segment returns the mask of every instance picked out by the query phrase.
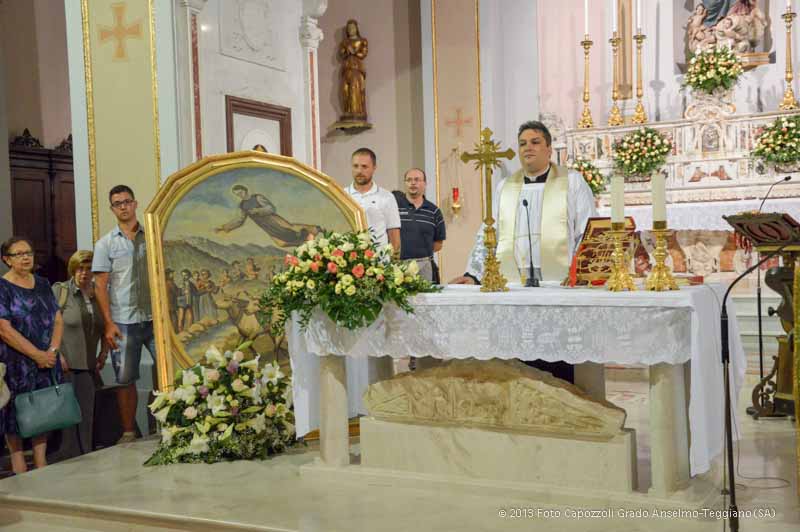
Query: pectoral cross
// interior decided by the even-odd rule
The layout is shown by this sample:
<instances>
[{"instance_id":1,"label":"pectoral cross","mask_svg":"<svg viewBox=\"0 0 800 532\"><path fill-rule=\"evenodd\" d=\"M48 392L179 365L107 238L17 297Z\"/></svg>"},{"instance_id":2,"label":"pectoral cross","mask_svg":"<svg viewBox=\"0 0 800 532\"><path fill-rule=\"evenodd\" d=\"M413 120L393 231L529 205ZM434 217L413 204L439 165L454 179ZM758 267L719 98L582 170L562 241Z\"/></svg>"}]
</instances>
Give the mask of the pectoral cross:
<instances>
[{"instance_id":1,"label":"pectoral cross","mask_svg":"<svg viewBox=\"0 0 800 532\"><path fill-rule=\"evenodd\" d=\"M492 131L486 127L481 133L481 140L475 147L475 153L464 152L461 156L462 162L467 163L474 161L476 169L483 167L485 178L485 198L486 196L484 219L485 228L484 233L484 243L487 250L487 254L484 264L484 273L481 283L481 291L488 292L507 291L506 280L500 272L499 262L496 257L497 239L493 216L492 201L492 184L491 180L494 167L499 167L501 158L512 159L516 153L510 148L503 152L499 152L500 144L491 139Z\"/></svg>"}]
</instances>

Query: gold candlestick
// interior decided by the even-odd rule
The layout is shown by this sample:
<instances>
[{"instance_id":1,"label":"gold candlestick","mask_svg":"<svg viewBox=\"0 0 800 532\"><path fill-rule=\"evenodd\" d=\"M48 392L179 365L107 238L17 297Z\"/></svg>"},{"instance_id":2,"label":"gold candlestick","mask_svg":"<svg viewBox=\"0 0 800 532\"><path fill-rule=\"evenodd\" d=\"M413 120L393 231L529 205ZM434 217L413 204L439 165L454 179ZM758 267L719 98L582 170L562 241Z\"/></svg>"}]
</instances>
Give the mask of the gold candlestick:
<instances>
[{"instance_id":1,"label":"gold candlestick","mask_svg":"<svg viewBox=\"0 0 800 532\"><path fill-rule=\"evenodd\" d=\"M589 106L590 97L589 84L589 78L590 74L589 67L589 61L590 49L594 42L590 40L588 33L586 34L584 40L580 43L584 50L584 77L583 100L583 109L580 121L578 123L578 128L592 128L594 125Z\"/></svg>"},{"instance_id":2,"label":"gold candlestick","mask_svg":"<svg viewBox=\"0 0 800 532\"><path fill-rule=\"evenodd\" d=\"M481 281L481 292L490 292L507 291L506 283L507 281L500 271L500 262L496 259L497 238L492 211L492 173L494 168L500 165L500 158L512 159L516 153L510 148L503 152L499 151L499 144L491 139L492 131L486 127L481 133L481 140L475 147L475 153L463 152L460 159L465 163L473 160L477 169L483 168L485 172L485 191L486 197L484 219L485 228L484 233L484 243L487 251L487 255L484 261L484 272Z\"/></svg>"},{"instance_id":3,"label":"gold candlestick","mask_svg":"<svg viewBox=\"0 0 800 532\"><path fill-rule=\"evenodd\" d=\"M646 36L640 33L638 33L633 37L636 42L637 56L637 85L636 89L637 103L632 121L634 124L644 124L648 121L642 99L643 97L642 63L642 46Z\"/></svg>"},{"instance_id":4,"label":"gold candlestick","mask_svg":"<svg viewBox=\"0 0 800 532\"><path fill-rule=\"evenodd\" d=\"M617 31L613 31L613 37L608 41L611 43L613 52L613 76L612 99L613 103L610 112L608 123L609 126L618 126L623 125L624 122L617 102L619 98L618 83L619 70L618 65L618 49L620 42Z\"/></svg>"},{"instance_id":5,"label":"gold candlestick","mask_svg":"<svg viewBox=\"0 0 800 532\"><path fill-rule=\"evenodd\" d=\"M652 231L655 237L656 242L653 254L655 259L655 264L651 272L646 281L646 289L650 291L656 291L677 290L678 286L670 270L666 265L667 247L667 238L671 232L667 229L667 225L666 221L654 221Z\"/></svg>"},{"instance_id":6,"label":"gold candlestick","mask_svg":"<svg viewBox=\"0 0 800 532\"><path fill-rule=\"evenodd\" d=\"M625 222L612 222L610 234L614 240L614 249L612 253L612 265L610 277L606 283L607 289L613 291L620 291L627 290L632 291L636 290L634 283L629 271L629 262L626 258L625 254L624 245L625 240L628 236L628 232L625 229Z\"/></svg>"},{"instance_id":7,"label":"gold candlestick","mask_svg":"<svg viewBox=\"0 0 800 532\"><path fill-rule=\"evenodd\" d=\"M785 111L798 109L798 103L796 99L791 85L793 80L792 54L791 43L791 27L794 19L797 15L789 9L782 16L786 25L786 70L785 75L786 87L783 99L778 108Z\"/></svg>"}]
</instances>

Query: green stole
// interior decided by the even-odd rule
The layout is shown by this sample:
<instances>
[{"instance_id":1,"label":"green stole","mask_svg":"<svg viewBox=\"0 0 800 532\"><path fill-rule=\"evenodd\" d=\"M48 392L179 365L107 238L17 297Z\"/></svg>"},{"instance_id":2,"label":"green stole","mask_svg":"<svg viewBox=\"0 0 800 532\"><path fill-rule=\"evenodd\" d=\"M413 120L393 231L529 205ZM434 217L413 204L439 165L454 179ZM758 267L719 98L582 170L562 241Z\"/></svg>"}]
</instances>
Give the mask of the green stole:
<instances>
[{"instance_id":1,"label":"green stole","mask_svg":"<svg viewBox=\"0 0 800 532\"><path fill-rule=\"evenodd\" d=\"M545 184L540 229L540 250L542 278L547 281L562 281L568 273L570 258L568 254L568 229L567 200L569 180L568 168L552 164ZM500 262L501 272L509 282L520 282L519 266L516 264L515 253L517 211L520 206L520 195L524 180L524 170L519 170L506 180L500 194L498 214L498 238L497 257Z\"/></svg>"}]
</instances>

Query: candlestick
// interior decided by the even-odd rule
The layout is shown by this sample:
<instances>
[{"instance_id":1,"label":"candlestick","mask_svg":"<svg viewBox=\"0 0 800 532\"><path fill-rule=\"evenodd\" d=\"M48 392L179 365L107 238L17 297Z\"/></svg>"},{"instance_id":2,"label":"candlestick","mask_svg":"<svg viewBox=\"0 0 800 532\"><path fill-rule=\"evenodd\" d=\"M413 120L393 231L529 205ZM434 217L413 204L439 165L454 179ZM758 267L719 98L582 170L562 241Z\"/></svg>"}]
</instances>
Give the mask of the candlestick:
<instances>
[{"instance_id":1,"label":"candlestick","mask_svg":"<svg viewBox=\"0 0 800 532\"><path fill-rule=\"evenodd\" d=\"M625 253L624 244L629 235L625 228L625 221L617 223L612 222L610 234L613 239L614 244L614 248L612 252L612 260L610 276L606 283L607 289L611 291L633 291L636 289L632 278L629 271L629 261Z\"/></svg>"},{"instance_id":2,"label":"candlestick","mask_svg":"<svg viewBox=\"0 0 800 532\"><path fill-rule=\"evenodd\" d=\"M593 121L589 107L590 95L589 86L590 64L589 59L590 49L593 44L587 32L584 38L584 40L580 43L584 50L584 72L583 103L583 109L581 118L578 124L578 128L590 128L594 127Z\"/></svg>"},{"instance_id":3,"label":"candlestick","mask_svg":"<svg viewBox=\"0 0 800 532\"><path fill-rule=\"evenodd\" d=\"M653 253L655 264L651 272L646 281L646 290L653 291L678 290L678 286L672 274L666 264L667 248L667 238L670 233L667 228L666 222L653 220L653 233L655 237L655 248Z\"/></svg>"},{"instance_id":4,"label":"candlestick","mask_svg":"<svg viewBox=\"0 0 800 532\"><path fill-rule=\"evenodd\" d=\"M636 43L637 63L637 85L636 89L637 103L632 120L633 123L638 124L643 124L647 122L647 115L642 101L643 93L642 49L643 43L646 37L640 31L633 37Z\"/></svg>"},{"instance_id":5,"label":"candlestick","mask_svg":"<svg viewBox=\"0 0 800 532\"><path fill-rule=\"evenodd\" d=\"M621 113L621 111L617 103L619 98L618 83L619 68L618 61L618 48L620 43L620 39L616 30L614 30L612 38L608 41L611 43L613 52L613 77L612 98L613 102L608 122L608 126L618 126L624 123Z\"/></svg>"},{"instance_id":6,"label":"candlestick","mask_svg":"<svg viewBox=\"0 0 800 532\"><path fill-rule=\"evenodd\" d=\"M624 177L615 175L611 177L611 195L612 223L620 223L624 222Z\"/></svg>"},{"instance_id":7,"label":"candlestick","mask_svg":"<svg viewBox=\"0 0 800 532\"><path fill-rule=\"evenodd\" d=\"M791 27L794 19L797 15L792 11L791 1L787 0L787 9L786 13L782 15L786 25L786 70L785 75L786 87L783 99L778 108L782 110L795 110L799 107L792 88L793 73L792 56Z\"/></svg>"}]
</instances>

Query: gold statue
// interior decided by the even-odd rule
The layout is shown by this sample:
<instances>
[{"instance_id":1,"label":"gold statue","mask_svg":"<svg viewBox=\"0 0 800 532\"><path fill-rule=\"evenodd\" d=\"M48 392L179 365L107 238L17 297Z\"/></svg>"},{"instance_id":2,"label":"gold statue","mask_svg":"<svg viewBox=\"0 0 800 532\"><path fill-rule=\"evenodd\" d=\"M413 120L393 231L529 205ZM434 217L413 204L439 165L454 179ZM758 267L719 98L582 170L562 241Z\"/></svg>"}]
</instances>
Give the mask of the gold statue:
<instances>
[{"instance_id":1,"label":"gold statue","mask_svg":"<svg viewBox=\"0 0 800 532\"><path fill-rule=\"evenodd\" d=\"M338 56L342 63L340 96L342 101L343 111L339 121L333 127L339 129L366 129L372 126L367 122L366 101L366 72L362 61L368 56L368 41L360 35L357 21L351 18L346 25L346 34L338 49Z\"/></svg>"}]
</instances>

